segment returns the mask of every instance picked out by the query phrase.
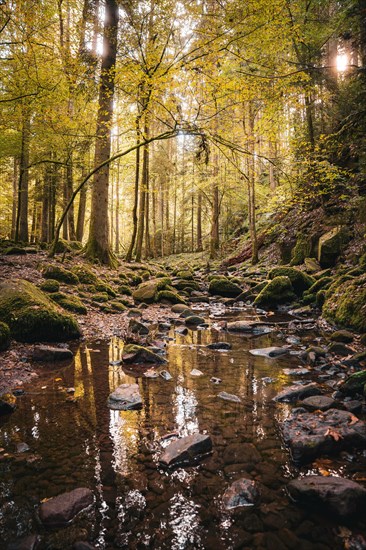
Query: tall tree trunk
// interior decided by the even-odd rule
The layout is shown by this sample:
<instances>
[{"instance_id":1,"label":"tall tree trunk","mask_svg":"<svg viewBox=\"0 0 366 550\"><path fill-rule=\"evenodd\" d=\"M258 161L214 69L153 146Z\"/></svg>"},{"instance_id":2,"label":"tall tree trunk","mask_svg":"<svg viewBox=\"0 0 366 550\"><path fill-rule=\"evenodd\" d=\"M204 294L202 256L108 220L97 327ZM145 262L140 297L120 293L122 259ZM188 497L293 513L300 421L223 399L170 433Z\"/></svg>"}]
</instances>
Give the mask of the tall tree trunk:
<instances>
[{"instance_id":1,"label":"tall tree trunk","mask_svg":"<svg viewBox=\"0 0 366 550\"><path fill-rule=\"evenodd\" d=\"M99 93L99 101L97 123L95 153L95 164L96 166L109 159L111 148L111 129L113 114L113 99L115 83L115 68L117 49L118 5L116 0L105 0L105 18L103 38L103 55L100 78ZM86 246L86 256L107 265L115 265L115 260L110 250L108 224L108 196L109 174L109 163L95 174L93 182L90 225L88 242Z\"/></svg>"},{"instance_id":2,"label":"tall tree trunk","mask_svg":"<svg viewBox=\"0 0 366 550\"><path fill-rule=\"evenodd\" d=\"M83 186L80 193L78 211L77 222L76 237L77 241L82 242L84 231L86 208L87 190L87 186ZM87 170L83 166L81 175L81 179L84 179L87 174Z\"/></svg>"},{"instance_id":3,"label":"tall tree trunk","mask_svg":"<svg viewBox=\"0 0 366 550\"><path fill-rule=\"evenodd\" d=\"M49 238L50 230L49 232L50 210L50 187L51 173L52 167L47 166L44 172L44 176L42 194L42 207L41 230L41 242L49 243Z\"/></svg>"},{"instance_id":4,"label":"tall tree trunk","mask_svg":"<svg viewBox=\"0 0 366 550\"><path fill-rule=\"evenodd\" d=\"M202 194L200 190L198 190L198 194L197 213L197 252L199 252L203 251L202 234Z\"/></svg>"},{"instance_id":5,"label":"tall tree trunk","mask_svg":"<svg viewBox=\"0 0 366 550\"><path fill-rule=\"evenodd\" d=\"M72 195L73 191L73 156L71 150L68 156L68 161L66 169L66 177L67 193L68 201ZM76 235L74 215L74 206L73 203L69 209L67 219L68 217L68 230L69 234L68 236L70 240L75 241L76 239Z\"/></svg>"},{"instance_id":6,"label":"tall tree trunk","mask_svg":"<svg viewBox=\"0 0 366 550\"><path fill-rule=\"evenodd\" d=\"M212 197L212 208L210 248L210 258L212 259L216 257L219 249L219 216L220 212L219 197L219 184L218 180L219 176L218 157L217 151L215 153L213 163L213 174Z\"/></svg>"},{"instance_id":7,"label":"tall tree trunk","mask_svg":"<svg viewBox=\"0 0 366 550\"><path fill-rule=\"evenodd\" d=\"M255 143L254 128L255 116L252 102L249 102L248 113L248 149L249 153L248 160L248 197L249 223L250 235L252 246L252 256L251 261L254 266L258 262L258 246L256 226L256 217L255 208L256 204L255 193Z\"/></svg>"},{"instance_id":8,"label":"tall tree trunk","mask_svg":"<svg viewBox=\"0 0 366 550\"><path fill-rule=\"evenodd\" d=\"M12 207L12 211L11 234L11 239L14 240L16 234L17 212L18 193L19 171L19 159L14 156L13 171L13 186Z\"/></svg>"},{"instance_id":9,"label":"tall tree trunk","mask_svg":"<svg viewBox=\"0 0 366 550\"><path fill-rule=\"evenodd\" d=\"M135 174L134 193L134 201L132 214L133 228L131 240L129 248L126 257L126 261L130 262L132 258L132 254L135 246L137 232L138 226L138 218L137 213L138 209L139 189L140 167L140 148L137 148L136 151ZM139 121L137 118L136 123L136 132L137 136L136 140L136 144L139 145L141 135L139 125Z\"/></svg>"},{"instance_id":10,"label":"tall tree trunk","mask_svg":"<svg viewBox=\"0 0 366 550\"><path fill-rule=\"evenodd\" d=\"M26 107L23 111L22 132L21 152L19 176L18 197L18 207L15 240L18 241L28 242L29 238L28 229L28 198L29 176L29 163L30 141L30 111Z\"/></svg>"},{"instance_id":11,"label":"tall tree trunk","mask_svg":"<svg viewBox=\"0 0 366 550\"><path fill-rule=\"evenodd\" d=\"M140 195L140 206L138 222L138 226L136 244L136 252L135 256L137 261L141 261L144 233L145 235L145 242L146 244L149 237L148 226L144 225L148 222L148 188L149 180L148 182L149 174L149 150L148 145L144 145L143 148L142 177ZM145 116L145 121L144 128L145 136L148 136L149 130L149 126ZM147 245L145 250L148 250Z\"/></svg>"},{"instance_id":12,"label":"tall tree trunk","mask_svg":"<svg viewBox=\"0 0 366 550\"><path fill-rule=\"evenodd\" d=\"M120 249L119 251L120 244L119 239L120 241L120 235L119 228L120 222L119 217L120 203L120 199L119 195L120 191L119 187L120 169L120 161L119 159L117 165L116 180L115 191L116 195L115 206L115 253L119 255Z\"/></svg>"}]
</instances>

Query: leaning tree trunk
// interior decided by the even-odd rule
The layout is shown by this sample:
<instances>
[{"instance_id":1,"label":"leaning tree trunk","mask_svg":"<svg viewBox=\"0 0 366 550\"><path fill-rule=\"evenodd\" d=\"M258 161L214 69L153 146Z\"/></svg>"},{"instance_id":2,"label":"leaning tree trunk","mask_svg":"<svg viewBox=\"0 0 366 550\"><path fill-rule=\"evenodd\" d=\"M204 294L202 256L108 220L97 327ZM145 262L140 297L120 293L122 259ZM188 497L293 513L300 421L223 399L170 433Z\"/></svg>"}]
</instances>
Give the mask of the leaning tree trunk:
<instances>
[{"instance_id":1,"label":"leaning tree trunk","mask_svg":"<svg viewBox=\"0 0 366 550\"><path fill-rule=\"evenodd\" d=\"M126 261L129 262L131 261L133 252L135 246L138 224L138 218L137 214L138 208L139 186L140 170L140 147L136 151L135 177L134 192L134 202L132 214L133 224L133 230L130 245L126 257ZM140 142L140 132L138 120L136 124L137 140L137 146Z\"/></svg>"},{"instance_id":2,"label":"leaning tree trunk","mask_svg":"<svg viewBox=\"0 0 366 550\"><path fill-rule=\"evenodd\" d=\"M116 0L105 0L105 17L103 41L103 56L101 68L99 91L99 104L98 109L95 154L95 166L99 165L110 157L111 145L111 129L113 113L113 99L115 84L115 69L117 49L118 5ZM116 261L110 249L108 222L108 197L109 175L109 162L95 174L92 189L91 215L88 241L85 250L86 256L93 260L108 265L115 265Z\"/></svg>"}]
</instances>

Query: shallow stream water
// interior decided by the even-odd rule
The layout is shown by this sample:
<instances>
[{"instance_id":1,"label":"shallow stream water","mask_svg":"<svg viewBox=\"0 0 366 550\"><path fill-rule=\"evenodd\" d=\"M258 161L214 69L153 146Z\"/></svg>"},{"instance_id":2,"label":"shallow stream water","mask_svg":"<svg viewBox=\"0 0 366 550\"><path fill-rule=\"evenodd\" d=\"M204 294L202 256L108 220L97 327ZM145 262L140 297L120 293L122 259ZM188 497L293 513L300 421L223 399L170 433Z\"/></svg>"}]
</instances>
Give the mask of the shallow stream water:
<instances>
[{"instance_id":1,"label":"shallow stream water","mask_svg":"<svg viewBox=\"0 0 366 550\"><path fill-rule=\"evenodd\" d=\"M277 404L271 400L277 392L294 381L281 370L302 364L296 354L273 359L250 355L249 349L286 344L286 335L275 332L260 336L233 334L216 330L214 324L221 319L253 318L253 312L216 309L217 317L204 313L211 325L203 330L190 330L186 336L176 334L173 327L166 335L168 366L173 380L143 378L141 367L126 371L119 362L124 344L115 337L110 343L90 342L77 350L73 363L57 371L45 366L45 375L19 398L15 413L3 420L0 429L0 447L4 448L0 463L0 548L6 548L8 543L33 532L41 536L40 548L68 550L76 540L87 540L99 549L142 548L167 549L231 549L238 548L279 550L283 548L308 549L342 549L354 535L365 534L365 525L342 525L335 519L311 510L305 510L290 502L285 490L288 480L298 475L310 473L334 474L359 479L366 478L366 460L362 453L317 461L299 470L295 468L279 434L278 422L287 416L291 406ZM96 509L78 517L69 527L52 531L44 530L37 520L37 507L40 501L78 487L90 487L96 495ZM213 444L213 453L194 466L167 471L159 467L158 456L170 440L161 439L168 434L186 435L198 432L211 434ZM261 505L229 513L222 509L221 498L226 488L241 476L260 482ZM119 384L138 380L144 405L141 411L112 411L107 406L107 397ZM233 345L230 351L210 351L205 345L215 341L227 341ZM241 403L226 402L216 396L222 391L240 396ZM25 442L30 449L23 453L16 452L17 444ZM69 387L75 387L75 400L67 401ZM315 335L302 333L302 345L311 340ZM205 376L192 377L192 369L200 369ZM223 381L216 385L210 381L212 376Z\"/></svg>"}]
</instances>

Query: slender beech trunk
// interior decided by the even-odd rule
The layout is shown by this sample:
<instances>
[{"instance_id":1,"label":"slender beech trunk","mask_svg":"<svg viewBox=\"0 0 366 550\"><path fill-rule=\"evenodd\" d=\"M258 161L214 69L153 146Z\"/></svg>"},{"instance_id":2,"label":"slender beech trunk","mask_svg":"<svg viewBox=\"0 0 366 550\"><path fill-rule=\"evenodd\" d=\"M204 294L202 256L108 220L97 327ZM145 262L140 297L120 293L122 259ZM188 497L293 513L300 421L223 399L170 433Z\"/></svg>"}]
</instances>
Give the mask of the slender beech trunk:
<instances>
[{"instance_id":1,"label":"slender beech trunk","mask_svg":"<svg viewBox=\"0 0 366 550\"><path fill-rule=\"evenodd\" d=\"M115 206L115 253L119 255L119 248L120 244L119 242L120 236L119 227L120 223L119 216L120 202L119 195L120 191L119 187L120 169L120 160L118 160L117 167L116 180L115 191L116 195Z\"/></svg>"},{"instance_id":2,"label":"slender beech trunk","mask_svg":"<svg viewBox=\"0 0 366 550\"><path fill-rule=\"evenodd\" d=\"M247 147L249 152L248 161L248 201L250 234L252 246L252 256L251 261L254 266L258 262L258 247L256 225L256 218L255 207L256 203L255 194L255 147L254 124L255 115L252 103L250 101L248 109L248 145Z\"/></svg>"},{"instance_id":3,"label":"slender beech trunk","mask_svg":"<svg viewBox=\"0 0 366 550\"><path fill-rule=\"evenodd\" d=\"M28 227L28 199L29 177L29 163L30 141L30 111L25 108L23 112L22 131L21 153L19 174L18 197L18 207L16 225L15 240L18 241L28 242L29 238Z\"/></svg>"},{"instance_id":4,"label":"slender beech trunk","mask_svg":"<svg viewBox=\"0 0 366 550\"><path fill-rule=\"evenodd\" d=\"M13 171L13 186L12 207L12 211L11 234L11 239L14 240L16 232L17 209L18 193L19 171L19 159L14 156Z\"/></svg>"},{"instance_id":5,"label":"slender beech trunk","mask_svg":"<svg viewBox=\"0 0 366 550\"><path fill-rule=\"evenodd\" d=\"M42 207L41 230L41 242L49 242L49 230L50 208L50 187L51 173L52 167L47 166L44 172L44 176L42 194Z\"/></svg>"},{"instance_id":6,"label":"slender beech trunk","mask_svg":"<svg viewBox=\"0 0 366 550\"><path fill-rule=\"evenodd\" d=\"M113 115L113 99L115 83L115 68L117 49L118 5L117 0L105 0L105 18L103 38L103 52L99 89L99 99L95 151L95 158L94 162L96 166L107 160L110 156L111 146L111 127ZM109 174L109 163L96 173L93 182L89 237L85 252L88 257L107 265L116 265L110 249L108 225L108 196Z\"/></svg>"},{"instance_id":7,"label":"slender beech trunk","mask_svg":"<svg viewBox=\"0 0 366 550\"><path fill-rule=\"evenodd\" d=\"M138 225L136 243L136 261L141 261L144 233L146 240L148 237L148 230L145 225L148 220L148 207L147 203L148 199L148 188L149 166L149 152L148 145L144 145L143 150L142 175L140 194L140 205L138 221ZM147 136L149 131L149 126L145 116L145 123L144 128L145 136Z\"/></svg>"},{"instance_id":8,"label":"slender beech trunk","mask_svg":"<svg viewBox=\"0 0 366 550\"><path fill-rule=\"evenodd\" d=\"M126 261L130 262L132 258L132 254L135 246L138 224L138 218L137 213L138 209L139 189L140 167L140 148L137 148L136 151L135 173L134 194L134 201L132 214L133 228L131 240L129 248L126 257ZM140 141L141 134L139 126L139 121L137 118L136 123L136 132L137 136L136 140L136 144L139 145Z\"/></svg>"},{"instance_id":9,"label":"slender beech trunk","mask_svg":"<svg viewBox=\"0 0 366 550\"><path fill-rule=\"evenodd\" d=\"M68 201L72 195L73 191L73 156L71 150L68 156L68 163L66 169L66 177L67 193ZM67 219L68 217L68 231L69 235L68 236L70 240L75 241L76 239L76 235L74 213L74 206L73 203L69 209Z\"/></svg>"},{"instance_id":10,"label":"slender beech trunk","mask_svg":"<svg viewBox=\"0 0 366 550\"><path fill-rule=\"evenodd\" d=\"M202 234L202 194L200 190L198 191L197 206L197 252L199 252L203 251Z\"/></svg>"},{"instance_id":11,"label":"slender beech trunk","mask_svg":"<svg viewBox=\"0 0 366 550\"><path fill-rule=\"evenodd\" d=\"M86 209L87 189L86 185L82 187L80 194L77 220L76 237L77 241L82 242L84 231ZM83 166L81 175L81 179L84 179L87 174L87 170Z\"/></svg>"}]
</instances>

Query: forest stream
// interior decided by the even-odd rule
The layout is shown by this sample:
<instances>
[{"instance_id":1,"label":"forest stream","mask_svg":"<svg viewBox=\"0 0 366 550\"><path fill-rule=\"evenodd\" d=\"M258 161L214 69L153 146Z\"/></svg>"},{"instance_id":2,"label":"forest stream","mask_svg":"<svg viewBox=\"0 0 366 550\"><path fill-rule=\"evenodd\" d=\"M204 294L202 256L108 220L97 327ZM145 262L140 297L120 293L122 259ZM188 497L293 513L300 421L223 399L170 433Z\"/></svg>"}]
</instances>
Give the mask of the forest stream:
<instances>
[{"instance_id":1,"label":"forest stream","mask_svg":"<svg viewBox=\"0 0 366 550\"><path fill-rule=\"evenodd\" d=\"M219 329L220 321L261 319L251 307L226 308L221 304L213 303L198 312L208 321L208 326L179 334L174 326L155 335L168 361L163 368L171 374L171 379L144 377L145 367L122 364L123 342L114 336L110 342L90 341L74 349L74 360L67 366L48 366L38 381L17 398L17 410L10 416L1 418L0 443L1 494L0 499L0 530L1 548L32 548L31 543L40 540L37 548L57 549L86 548L113 549L127 548L184 549L284 548L315 549L361 548L366 531L355 519L350 523L312 507L301 507L291 501L285 488L291 478L311 474L331 475L363 480L366 476L366 451L343 452L333 457L320 458L306 465L296 466L280 435L279 425L296 405L275 402L272 397L295 380L284 370L302 365L298 355L310 342L323 340L311 324L294 334L278 328L265 334L235 334ZM37 517L39 502L79 487L92 489L96 502L64 528L45 529ZM211 435L213 450L194 464L164 470L158 458L174 438L198 433ZM256 482L261 496L257 503L227 511L223 505L222 496L233 481L243 477ZM121 383L139 384L143 405L141 409L127 411L111 410L107 404L108 395ZM291 353L275 358L251 354L248 350L287 345ZM206 345L218 341L232 344L229 350L208 349ZM221 391L240 397L240 402L232 402L218 397ZM318 374L313 371L301 379L313 380ZM21 546L15 542L24 537L29 546ZM292 319L287 313L280 320Z\"/></svg>"}]
</instances>

